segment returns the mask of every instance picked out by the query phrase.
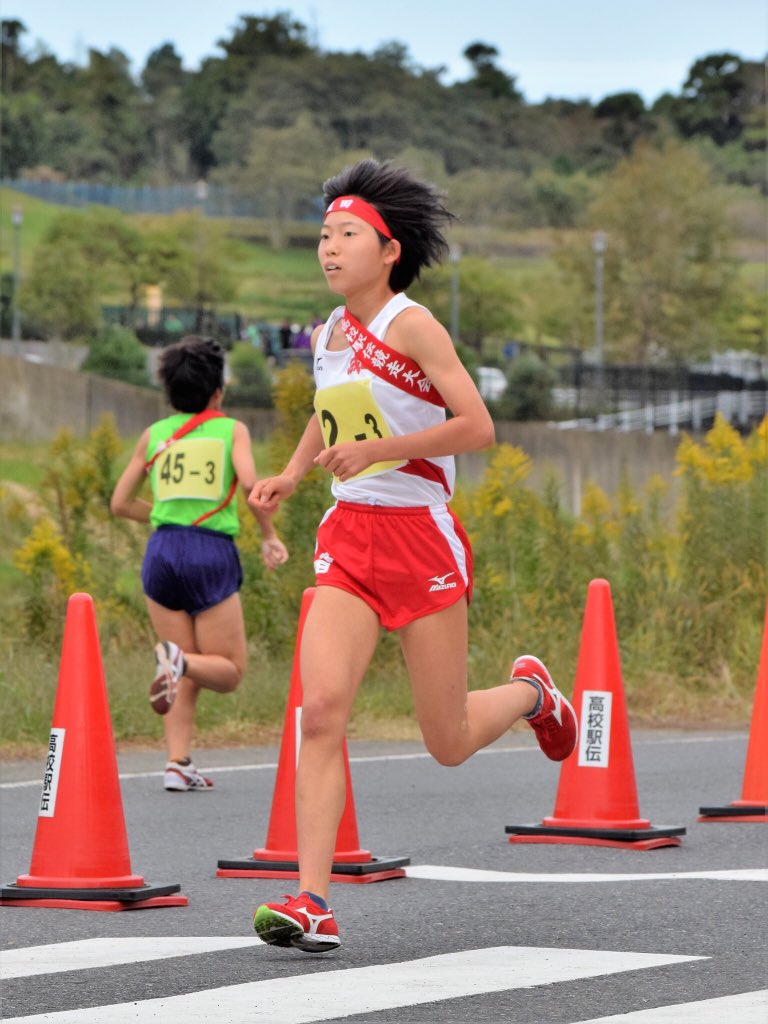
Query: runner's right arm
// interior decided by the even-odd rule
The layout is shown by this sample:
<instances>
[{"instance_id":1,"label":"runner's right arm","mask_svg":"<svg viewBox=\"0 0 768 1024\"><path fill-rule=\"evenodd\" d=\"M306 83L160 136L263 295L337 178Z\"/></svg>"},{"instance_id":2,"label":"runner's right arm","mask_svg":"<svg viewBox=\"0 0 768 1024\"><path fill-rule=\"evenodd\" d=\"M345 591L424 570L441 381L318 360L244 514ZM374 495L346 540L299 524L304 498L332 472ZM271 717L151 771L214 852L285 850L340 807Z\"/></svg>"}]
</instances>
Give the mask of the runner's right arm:
<instances>
[{"instance_id":1,"label":"runner's right arm","mask_svg":"<svg viewBox=\"0 0 768 1024\"><path fill-rule=\"evenodd\" d=\"M127 465L116 484L110 503L110 509L113 515L146 523L150 522L151 502L137 497L146 479L146 459L150 432L148 427L142 434Z\"/></svg>"},{"instance_id":2,"label":"runner's right arm","mask_svg":"<svg viewBox=\"0 0 768 1024\"><path fill-rule=\"evenodd\" d=\"M256 471L254 463L250 434L245 424L240 421L235 421L233 432L232 462L241 487L248 499L256 480ZM259 524L263 538L261 548L262 556L267 567L274 570L288 559L288 552L276 532L273 522L273 513L249 504L249 509Z\"/></svg>"}]
</instances>

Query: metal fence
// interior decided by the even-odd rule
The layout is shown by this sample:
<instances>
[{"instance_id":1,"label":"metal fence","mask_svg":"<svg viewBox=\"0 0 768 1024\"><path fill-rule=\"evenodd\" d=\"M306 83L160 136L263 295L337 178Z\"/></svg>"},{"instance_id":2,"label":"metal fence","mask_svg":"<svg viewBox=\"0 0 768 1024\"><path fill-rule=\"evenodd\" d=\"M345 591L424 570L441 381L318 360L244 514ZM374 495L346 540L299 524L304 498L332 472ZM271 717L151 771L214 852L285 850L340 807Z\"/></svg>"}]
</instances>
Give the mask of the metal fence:
<instances>
[{"instance_id":1,"label":"metal fence","mask_svg":"<svg viewBox=\"0 0 768 1024\"><path fill-rule=\"evenodd\" d=\"M109 324L117 324L131 329L143 344L151 346L164 346L178 340L185 334L200 334L212 337L228 347L241 338L243 330L243 319L238 312L228 313L182 307L166 307L150 310L143 306L132 308L122 305L105 305L101 307L103 320Z\"/></svg>"},{"instance_id":2,"label":"metal fence","mask_svg":"<svg viewBox=\"0 0 768 1024\"><path fill-rule=\"evenodd\" d=\"M683 399L673 391L670 401L658 404L651 402L611 413L556 422L558 429L641 431L652 433L659 428L673 434L677 434L681 428L697 432L709 427L718 412L730 423L741 430L748 430L768 415L768 393L766 389L744 389L737 391L723 391L710 395Z\"/></svg>"},{"instance_id":3,"label":"metal fence","mask_svg":"<svg viewBox=\"0 0 768 1024\"><path fill-rule=\"evenodd\" d=\"M200 185L192 183L167 186L140 186L136 187L71 181L61 182L3 178L2 183L4 187L53 203L69 206L82 207L92 204L113 207L129 213L145 213L168 214L184 210L203 210L208 216L265 218L271 215L271 211L261 198L254 196L244 196L225 186L205 184L205 189L201 192Z\"/></svg>"},{"instance_id":4,"label":"metal fence","mask_svg":"<svg viewBox=\"0 0 768 1024\"><path fill-rule=\"evenodd\" d=\"M669 429L673 431L683 426L696 430L708 428L718 411L733 423L746 429L758 422L768 413L768 374L752 372L745 376L685 367L656 367L625 365L606 365L602 367L575 362L571 366L560 368L553 394L558 408L571 418L561 420L561 426L585 429Z\"/></svg>"}]
</instances>

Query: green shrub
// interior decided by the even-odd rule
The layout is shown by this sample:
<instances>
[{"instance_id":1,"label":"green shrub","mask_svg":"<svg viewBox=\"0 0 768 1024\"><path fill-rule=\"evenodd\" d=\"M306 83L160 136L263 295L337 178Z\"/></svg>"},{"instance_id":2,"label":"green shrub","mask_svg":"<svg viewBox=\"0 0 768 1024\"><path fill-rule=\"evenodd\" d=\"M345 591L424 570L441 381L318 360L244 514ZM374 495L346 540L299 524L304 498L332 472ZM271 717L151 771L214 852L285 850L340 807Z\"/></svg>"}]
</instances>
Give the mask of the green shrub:
<instances>
[{"instance_id":1,"label":"green shrub","mask_svg":"<svg viewBox=\"0 0 768 1024\"><path fill-rule=\"evenodd\" d=\"M227 387L227 400L234 405L268 407L272 405L270 371L263 353L248 342L239 342L234 345L228 357L228 364L232 378Z\"/></svg>"},{"instance_id":2,"label":"green shrub","mask_svg":"<svg viewBox=\"0 0 768 1024\"><path fill-rule=\"evenodd\" d=\"M151 385L147 367L147 351L132 331L118 325L107 325L89 340L89 353L81 368L85 371L89 371L104 377L120 380L130 384L147 387Z\"/></svg>"},{"instance_id":3,"label":"green shrub","mask_svg":"<svg viewBox=\"0 0 768 1024\"><path fill-rule=\"evenodd\" d=\"M555 382L555 377L550 367L535 355L525 353L514 361L508 373L509 386L503 400L504 414L513 420L546 420L551 417L553 408L552 388Z\"/></svg>"}]
</instances>

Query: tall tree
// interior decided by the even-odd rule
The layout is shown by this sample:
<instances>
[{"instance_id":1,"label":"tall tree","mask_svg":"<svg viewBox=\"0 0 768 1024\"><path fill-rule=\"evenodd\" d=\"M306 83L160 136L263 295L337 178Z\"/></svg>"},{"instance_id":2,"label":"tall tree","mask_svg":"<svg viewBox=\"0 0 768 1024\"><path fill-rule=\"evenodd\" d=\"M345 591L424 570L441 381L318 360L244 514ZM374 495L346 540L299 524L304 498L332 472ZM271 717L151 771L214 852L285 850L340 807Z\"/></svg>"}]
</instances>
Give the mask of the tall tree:
<instances>
[{"instance_id":1,"label":"tall tree","mask_svg":"<svg viewBox=\"0 0 768 1024\"><path fill-rule=\"evenodd\" d=\"M603 134L606 141L611 145L616 147L625 155L629 154L636 140L651 127L651 122L647 115L645 104L641 96L635 92L624 92L609 95L599 102L595 109L595 116L603 125Z\"/></svg>"},{"instance_id":2,"label":"tall tree","mask_svg":"<svg viewBox=\"0 0 768 1024\"><path fill-rule=\"evenodd\" d=\"M76 241L67 239L63 244L51 245L39 244L34 253L30 270L23 283L19 299L23 318L40 337L68 340L88 334L96 328L99 320L98 284L92 268Z\"/></svg>"},{"instance_id":3,"label":"tall tree","mask_svg":"<svg viewBox=\"0 0 768 1024\"><path fill-rule=\"evenodd\" d=\"M91 163L88 176L93 179L119 182L130 181L143 171L148 157L148 141L146 121L139 87L131 77L129 59L119 50L112 48L106 54L92 48L89 52L87 67L76 69L75 75L78 103L74 113L86 140L83 164Z\"/></svg>"},{"instance_id":4,"label":"tall tree","mask_svg":"<svg viewBox=\"0 0 768 1024\"><path fill-rule=\"evenodd\" d=\"M484 260L471 256L461 258L455 262L448 262L425 273L422 280L409 289L410 296L426 303L440 322L448 329L454 314L458 312L458 332L460 341L480 353L488 339L494 338L500 340L511 337L520 325L516 315L516 298L510 290L508 276Z\"/></svg>"},{"instance_id":5,"label":"tall tree","mask_svg":"<svg viewBox=\"0 0 768 1024\"><path fill-rule=\"evenodd\" d=\"M231 38L219 40L217 45L223 49L230 61L242 60L246 65L251 65L266 56L299 57L309 52L311 48L308 42L306 28L300 21L291 20L289 13L283 12L270 16L241 16Z\"/></svg>"},{"instance_id":6,"label":"tall tree","mask_svg":"<svg viewBox=\"0 0 768 1024\"><path fill-rule=\"evenodd\" d=\"M148 114L152 141L155 170L154 178L163 184L188 178L191 170L189 149L183 121L182 95L189 76L183 69L182 60L172 43L165 43L149 55L141 75L141 81L148 98Z\"/></svg>"},{"instance_id":7,"label":"tall tree","mask_svg":"<svg viewBox=\"0 0 768 1024\"><path fill-rule=\"evenodd\" d=\"M311 52L304 25L291 19L287 13L280 13L273 16L241 16L230 38L219 39L216 45L224 51L224 58L215 57L207 58L196 75L190 78L182 98L183 117L190 137L190 154L198 175L206 176L217 163L214 140L230 105L246 88L249 79L264 62L275 57L290 62ZM279 93L272 78L270 92Z\"/></svg>"},{"instance_id":8,"label":"tall tree","mask_svg":"<svg viewBox=\"0 0 768 1024\"><path fill-rule=\"evenodd\" d=\"M89 281L100 294L118 294L125 299L132 310L137 307L142 286L153 282L153 271L149 262L147 246L142 234L127 217L115 209L92 205L83 210L69 210L62 213L51 223L37 249L62 250L77 253L76 265L86 267Z\"/></svg>"},{"instance_id":9,"label":"tall tree","mask_svg":"<svg viewBox=\"0 0 768 1024\"><path fill-rule=\"evenodd\" d=\"M764 105L766 91L764 69L756 62L746 62L734 53L725 52L708 55L694 62L690 69L680 97L672 102L672 114L683 136L708 135L718 146L740 138L750 113L757 107Z\"/></svg>"},{"instance_id":10,"label":"tall tree","mask_svg":"<svg viewBox=\"0 0 768 1024\"><path fill-rule=\"evenodd\" d=\"M234 300L237 290L230 267L237 257L234 243L227 237L223 226L197 213L180 213L170 218L162 230L155 232L148 241L149 265L157 275L157 281L167 296L186 305L193 306L197 312L197 330L204 330L209 315L218 305Z\"/></svg>"},{"instance_id":11,"label":"tall tree","mask_svg":"<svg viewBox=\"0 0 768 1024\"><path fill-rule=\"evenodd\" d=\"M592 311L595 275L590 233L599 228L608 234L605 258L605 351L614 358L647 364L654 361L683 362L708 353L716 341L716 316L727 301L733 281L733 262L730 258L728 216L719 190L713 186L709 169L694 149L673 141L660 149L644 143L610 175L600 196L592 203L585 216L590 232L581 232L557 256L562 267L580 283L584 310ZM591 323L584 322L583 336L585 348L591 335Z\"/></svg>"},{"instance_id":12,"label":"tall tree","mask_svg":"<svg viewBox=\"0 0 768 1024\"><path fill-rule=\"evenodd\" d=\"M15 91L19 84L25 59L21 51L20 40L27 30L23 22L17 19L1 19L0 24L0 79L3 95Z\"/></svg>"},{"instance_id":13,"label":"tall tree","mask_svg":"<svg viewBox=\"0 0 768 1024\"><path fill-rule=\"evenodd\" d=\"M516 78L507 74L495 64L495 59L500 53L495 46L478 41L467 46L463 52L463 56L467 59L472 66L474 71L473 84L494 98L502 97L521 101L523 97L516 87Z\"/></svg>"},{"instance_id":14,"label":"tall tree","mask_svg":"<svg viewBox=\"0 0 768 1024\"><path fill-rule=\"evenodd\" d=\"M271 239L274 248L281 248L286 242L286 229L289 222L297 218L305 211L308 198L319 196L321 182L330 170L325 136L306 114L302 114L289 126L282 128L259 128L252 133L248 142L246 164L234 176L234 182L244 194L254 193L260 197L270 211Z\"/></svg>"},{"instance_id":15,"label":"tall tree","mask_svg":"<svg viewBox=\"0 0 768 1024\"><path fill-rule=\"evenodd\" d=\"M142 84L147 93L154 98L160 97L167 91L180 88L187 77L182 65L182 59L171 42L166 42L148 55L144 68L141 73Z\"/></svg>"}]
</instances>

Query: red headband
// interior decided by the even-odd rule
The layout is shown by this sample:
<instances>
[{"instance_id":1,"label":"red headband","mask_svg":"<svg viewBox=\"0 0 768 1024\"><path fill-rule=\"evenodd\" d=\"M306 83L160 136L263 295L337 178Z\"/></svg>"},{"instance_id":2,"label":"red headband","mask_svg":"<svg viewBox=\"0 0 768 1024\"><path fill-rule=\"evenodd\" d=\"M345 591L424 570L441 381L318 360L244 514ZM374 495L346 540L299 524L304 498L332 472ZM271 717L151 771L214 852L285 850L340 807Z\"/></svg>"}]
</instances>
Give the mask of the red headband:
<instances>
[{"instance_id":1,"label":"red headband","mask_svg":"<svg viewBox=\"0 0 768 1024\"><path fill-rule=\"evenodd\" d=\"M386 238L391 240L394 236L380 214L373 206L360 197L354 196L344 196L336 198L328 207L325 213L348 212L368 223Z\"/></svg>"}]
</instances>

